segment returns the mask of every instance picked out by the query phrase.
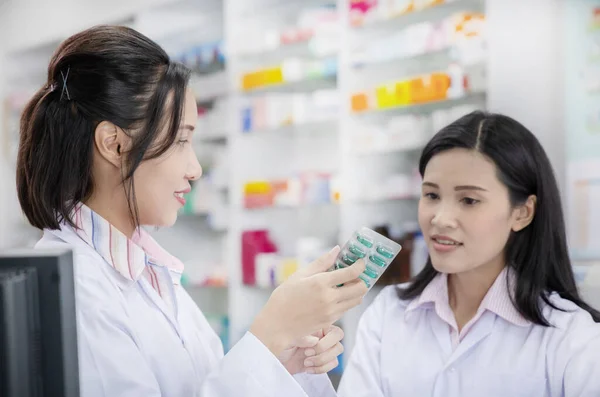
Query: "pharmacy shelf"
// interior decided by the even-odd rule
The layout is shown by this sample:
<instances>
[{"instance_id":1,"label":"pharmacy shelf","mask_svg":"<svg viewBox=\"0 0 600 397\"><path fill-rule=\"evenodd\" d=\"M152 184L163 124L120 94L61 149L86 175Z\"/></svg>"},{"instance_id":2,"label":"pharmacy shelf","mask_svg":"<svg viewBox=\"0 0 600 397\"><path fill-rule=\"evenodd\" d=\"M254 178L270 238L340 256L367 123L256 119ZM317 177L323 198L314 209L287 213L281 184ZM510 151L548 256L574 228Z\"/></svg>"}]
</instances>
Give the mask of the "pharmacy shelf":
<instances>
[{"instance_id":1,"label":"pharmacy shelf","mask_svg":"<svg viewBox=\"0 0 600 397\"><path fill-rule=\"evenodd\" d=\"M315 210L319 210L325 208L338 208L340 204L333 202L326 203L308 203L296 205L279 205L271 206L249 207L243 207L244 211L256 213L259 212L284 211L294 211Z\"/></svg>"},{"instance_id":2,"label":"pharmacy shelf","mask_svg":"<svg viewBox=\"0 0 600 397\"><path fill-rule=\"evenodd\" d=\"M223 145L227 144L228 138L228 134L225 133L221 134L210 134L210 133L205 135L200 132L197 137L194 138L194 145L206 143L213 144Z\"/></svg>"},{"instance_id":3,"label":"pharmacy shelf","mask_svg":"<svg viewBox=\"0 0 600 397\"><path fill-rule=\"evenodd\" d=\"M361 61L355 57L350 60L350 68L356 71L362 71L376 72L381 69L396 68L400 67L404 70L409 69L417 69L422 73L430 69L441 69L446 68L449 64L458 60L453 47L447 47L436 51L425 52L408 56L370 61Z\"/></svg>"},{"instance_id":4,"label":"pharmacy shelf","mask_svg":"<svg viewBox=\"0 0 600 397\"><path fill-rule=\"evenodd\" d=\"M413 194L406 196L381 197L367 198L359 198L346 200L342 203L350 205L356 205L375 204L395 202L406 202L417 201L421 198Z\"/></svg>"},{"instance_id":5,"label":"pharmacy shelf","mask_svg":"<svg viewBox=\"0 0 600 397\"><path fill-rule=\"evenodd\" d=\"M268 129L261 129L241 132L243 136L248 139L257 138L268 136L270 137L277 136L287 136L292 138L301 135L306 135L315 132L321 133L325 131L336 132L338 127L338 122L336 119L326 120L311 122L284 125L279 127Z\"/></svg>"},{"instance_id":6,"label":"pharmacy shelf","mask_svg":"<svg viewBox=\"0 0 600 397\"><path fill-rule=\"evenodd\" d=\"M451 14L462 11L484 12L484 2L481 0L452 0L438 5L434 5L423 9L384 18L372 18L356 26L351 26L350 31L353 33L360 33L371 32L375 30L390 30L399 31L408 26L424 22L428 22L439 21Z\"/></svg>"},{"instance_id":7,"label":"pharmacy shelf","mask_svg":"<svg viewBox=\"0 0 600 397\"><path fill-rule=\"evenodd\" d=\"M383 147L375 149L357 149L353 152L356 156L363 157L367 157L385 155L404 153L409 153L420 152L424 147L426 143L421 143L419 144L410 145L402 146L391 146Z\"/></svg>"},{"instance_id":8,"label":"pharmacy shelf","mask_svg":"<svg viewBox=\"0 0 600 397\"><path fill-rule=\"evenodd\" d=\"M246 95L261 95L269 93L305 93L319 90L323 90L336 88L337 84L337 76L320 77L278 84L269 85L253 89L240 91L241 94Z\"/></svg>"},{"instance_id":9,"label":"pharmacy shelf","mask_svg":"<svg viewBox=\"0 0 600 397\"><path fill-rule=\"evenodd\" d=\"M352 113L352 116L364 118L370 117L393 116L408 114L426 114L431 113L437 110L441 110L464 105L485 104L487 97L487 92L473 92L461 97L419 104L386 108L364 110L366 111Z\"/></svg>"},{"instance_id":10,"label":"pharmacy shelf","mask_svg":"<svg viewBox=\"0 0 600 397\"><path fill-rule=\"evenodd\" d=\"M286 0L255 0L251 1L243 2L244 6L238 6L233 9L231 15L237 20L243 20L250 17L273 18L283 17L290 14L295 14L304 9L319 7L332 6L336 6L336 0L306 0L300 1L294 0L290 1ZM230 3L238 3L236 0Z\"/></svg>"},{"instance_id":11,"label":"pharmacy shelf","mask_svg":"<svg viewBox=\"0 0 600 397\"><path fill-rule=\"evenodd\" d=\"M312 38L310 39L288 44L281 45L268 50L253 52L240 53L238 56L242 61L265 64L274 64L290 58L314 59L315 60L322 59L336 55L338 51L317 51L317 44L320 38Z\"/></svg>"},{"instance_id":12,"label":"pharmacy shelf","mask_svg":"<svg viewBox=\"0 0 600 397\"><path fill-rule=\"evenodd\" d=\"M231 92L229 77L227 71L218 71L218 72L200 75L195 73L191 76L189 85L196 95L196 101L200 103L203 102L207 102L222 98L232 93Z\"/></svg>"}]
</instances>

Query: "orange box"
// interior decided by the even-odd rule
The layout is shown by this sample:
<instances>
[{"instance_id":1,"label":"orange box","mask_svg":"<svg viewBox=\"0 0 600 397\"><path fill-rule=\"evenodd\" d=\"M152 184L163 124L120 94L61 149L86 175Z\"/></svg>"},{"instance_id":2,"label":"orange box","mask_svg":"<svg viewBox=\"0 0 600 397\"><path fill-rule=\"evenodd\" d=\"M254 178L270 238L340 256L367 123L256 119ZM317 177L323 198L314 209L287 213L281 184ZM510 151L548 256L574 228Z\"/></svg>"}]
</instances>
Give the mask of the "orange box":
<instances>
[{"instance_id":1,"label":"orange box","mask_svg":"<svg viewBox=\"0 0 600 397\"><path fill-rule=\"evenodd\" d=\"M369 109L369 104L368 97L366 93L356 93L351 96L351 110L354 112L361 112Z\"/></svg>"}]
</instances>

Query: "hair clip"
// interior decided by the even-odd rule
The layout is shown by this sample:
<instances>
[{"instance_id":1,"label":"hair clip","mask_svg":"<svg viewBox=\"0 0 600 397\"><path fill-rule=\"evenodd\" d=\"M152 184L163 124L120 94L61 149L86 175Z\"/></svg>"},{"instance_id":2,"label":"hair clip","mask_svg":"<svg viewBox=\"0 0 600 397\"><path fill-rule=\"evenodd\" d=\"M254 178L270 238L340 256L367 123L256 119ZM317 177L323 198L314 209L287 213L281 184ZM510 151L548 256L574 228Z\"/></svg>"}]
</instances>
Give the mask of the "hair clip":
<instances>
[{"instance_id":1,"label":"hair clip","mask_svg":"<svg viewBox=\"0 0 600 397\"><path fill-rule=\"evenodd\" d=\"M63 80L63 85L61 95L60 101L63 97L66 92L67 99L70 101L71 100L69 92L67 86L67 82L70 70L70 68L69 66L66 75L62 73L64 72L61 69L61 76Z\"/></svg>"}]
</instances>

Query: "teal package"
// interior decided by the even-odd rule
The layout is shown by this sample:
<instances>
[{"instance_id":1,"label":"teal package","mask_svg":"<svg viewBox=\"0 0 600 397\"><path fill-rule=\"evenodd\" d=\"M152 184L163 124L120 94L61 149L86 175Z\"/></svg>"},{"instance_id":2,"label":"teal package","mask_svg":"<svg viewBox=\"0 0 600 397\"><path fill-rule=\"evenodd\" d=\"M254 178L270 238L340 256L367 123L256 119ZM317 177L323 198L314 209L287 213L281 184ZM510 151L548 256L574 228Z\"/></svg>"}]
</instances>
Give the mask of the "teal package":
<instances>
[{"instance_id":1,"label":"teal package","mask_svg":"<svg viewBox=\"0 0 600 397\"><path fill-rule=\"evenodd\" d=\"M401 245L374 231L366 227L362 227L354 232L351 238L345 244L342 248L331 270L334 270L350 266L360 258L365 260L366 267L363 273L359 277L366 285L369 289L373 287L377 281L402 249Z\"/></svg>"}]
</instances>

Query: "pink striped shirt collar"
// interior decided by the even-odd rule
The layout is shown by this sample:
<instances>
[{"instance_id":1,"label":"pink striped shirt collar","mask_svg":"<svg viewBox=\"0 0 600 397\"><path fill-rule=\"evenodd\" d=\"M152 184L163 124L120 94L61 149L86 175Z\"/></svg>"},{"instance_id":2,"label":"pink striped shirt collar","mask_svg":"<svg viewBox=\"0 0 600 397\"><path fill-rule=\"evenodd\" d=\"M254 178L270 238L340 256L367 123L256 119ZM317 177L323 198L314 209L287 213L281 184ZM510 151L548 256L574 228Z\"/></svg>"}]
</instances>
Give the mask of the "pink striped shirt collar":
<instances>
[{"instance_id":1,"label":"pink striped shirt collar","mask_svg":"<svg viewBox=\"0 0 600 397\"><path fill-rule=\"evenodd\" d=\"M160 290L159 279L155 271L149 270L148 265L154 265L160 267L166 266L170 271L173 283L178 284L184 267L182 262L168 253L144 230L140 228L130 240L126 236L107 221L84 204L80 204L76 209L72 218L77 227L75 231L81 239L96 250L110 266L114 268L121 276L131 281L137 281L145 274L155 289Z\"/></svg>"},{"instance_id":2,"label":"pink striped shirt collar","mask_svg":"<svg viewBox=\"0 0 600 397\"><path fill-rule=\"evenodd\" d=\"M505 267L499 275L484 297L475 317L469 323L474 323L486 310L491 312L511 323L518 326L529 326L531 323L520 314L512 302L509 291L514 291L516 281L516 277L512 269ZM409 303L405 312L406 315L419 308L433 304L435 310L439 317L451 325L455 323L454 315L449 305L447 274L440 273L429 283L420 296Z\"/></svg>"}]
</instances>

